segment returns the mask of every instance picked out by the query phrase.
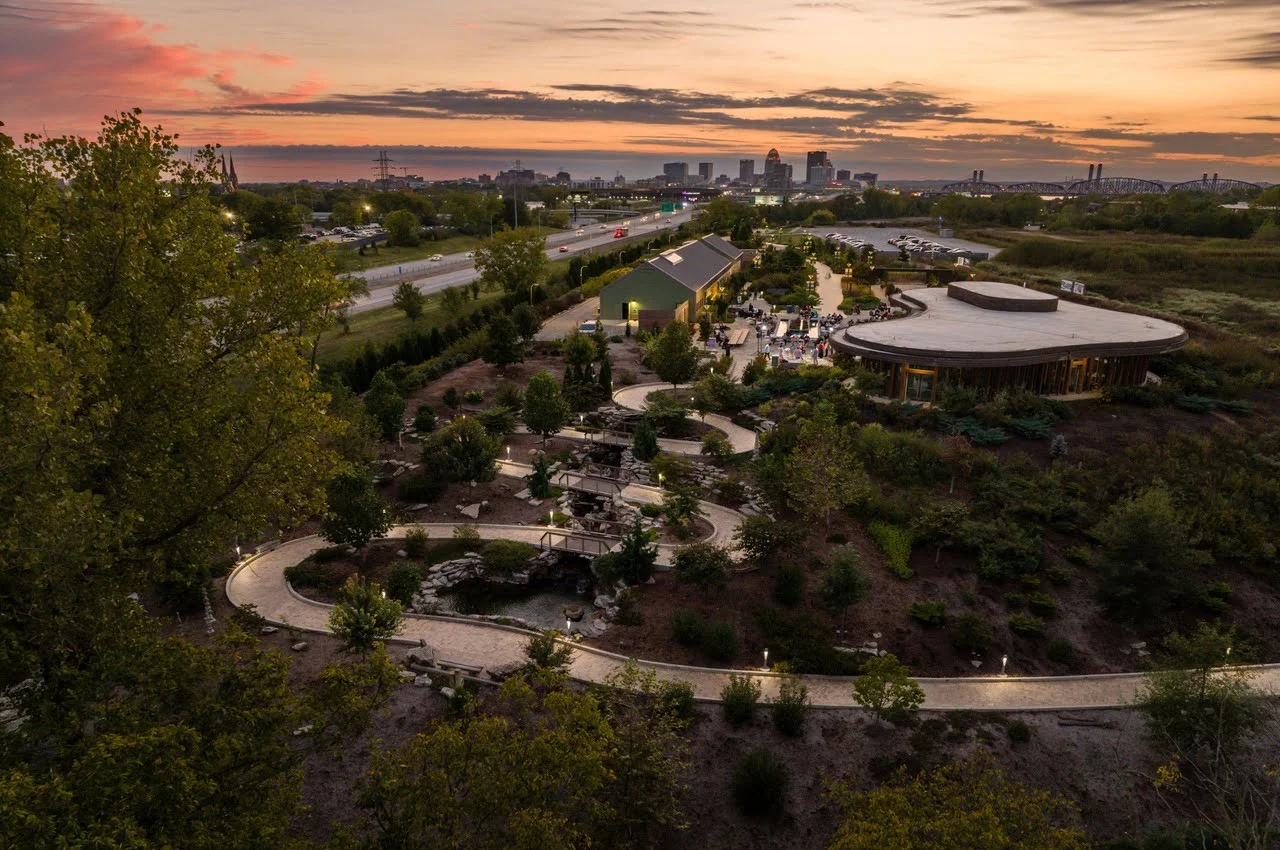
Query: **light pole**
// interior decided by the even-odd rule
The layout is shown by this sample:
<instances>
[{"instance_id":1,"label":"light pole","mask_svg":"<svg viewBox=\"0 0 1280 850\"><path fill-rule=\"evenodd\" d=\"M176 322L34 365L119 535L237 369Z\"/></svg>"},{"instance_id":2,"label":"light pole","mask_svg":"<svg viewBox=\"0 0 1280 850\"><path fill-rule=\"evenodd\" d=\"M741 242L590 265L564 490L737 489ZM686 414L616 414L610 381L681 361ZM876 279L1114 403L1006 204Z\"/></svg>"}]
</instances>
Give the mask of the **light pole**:
<instances>
[{"instance_id":1,"label":"light pole","mask_svg":"<svg viewBox=\"0 0 1280 850\"><path fill-rule=\"evenodd\" d=\"M539 285L536 281L530 285L530 306L534 305L533 304L533 295L535 287Z\"/></svg>"},{"instance_id":2,"label":"light pole","mask_svg":"<svg viewBox=\"0 0 1280 850\"><path fill-rule=\"evenodd\" d=\"M1001 671L999 674L1000 677L1007 677L1006 669L1007 665L1008 657L1007 655L1002 655L1001 662L1002 662Z\"/></svg>"},{"instance_id":3,"label":"light pole","mask_svg":"<svg viewBox=\"0 0 1280 850\"><path fill-rule=\"evenodd\" d=\"M767 647L763 651L764 669L767 671L769 668L768 659L769 651Z\"/></svg>"}]
</instances>

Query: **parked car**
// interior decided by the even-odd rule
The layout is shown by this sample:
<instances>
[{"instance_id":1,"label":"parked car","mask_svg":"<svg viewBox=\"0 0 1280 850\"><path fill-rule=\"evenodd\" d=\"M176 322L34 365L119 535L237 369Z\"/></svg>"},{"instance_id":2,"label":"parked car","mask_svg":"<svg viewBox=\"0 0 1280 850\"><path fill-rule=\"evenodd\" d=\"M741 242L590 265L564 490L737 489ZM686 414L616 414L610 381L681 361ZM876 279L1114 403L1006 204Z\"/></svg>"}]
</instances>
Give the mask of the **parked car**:
<instances>
[{"instance_id":1,"label":"parked car","mask_svg":"<svg viewBox=\"0 0 1280 850\"><path fill-rule=\"evenodd\" d=\"M594 320L589 320L581 323L578 329L578 332L584 334L593 334L597 331L598 323Z\"/></svg>"}]
</instances>

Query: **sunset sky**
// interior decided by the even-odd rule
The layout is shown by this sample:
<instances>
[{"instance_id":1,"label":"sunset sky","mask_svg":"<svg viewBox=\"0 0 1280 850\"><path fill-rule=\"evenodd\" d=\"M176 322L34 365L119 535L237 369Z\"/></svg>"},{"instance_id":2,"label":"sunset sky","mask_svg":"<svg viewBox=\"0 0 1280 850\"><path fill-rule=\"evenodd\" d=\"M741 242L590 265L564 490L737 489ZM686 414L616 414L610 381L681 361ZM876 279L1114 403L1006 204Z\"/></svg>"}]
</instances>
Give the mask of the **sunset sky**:
<instances>
[{"instance_id":1,"label":"sunset sky","mask_svg":"<svg viewBox=\"0 0 1280 850\"><path fill-rule=\"evenodd\" d=\"M1089 161L1105 161L1108 174L1188 180L1207 170L1238 178L1280 182L1280 0L823 0L792 2L705 0L700 4L504 2L257 0L91 2L87 0L0 0L0 116L5 132L92 133L102 114L139 106L148 120L180 132L184 144L219 142L234 154L242 181L368 177L373 150L382 147L411 172L434 179L496 172L518 158L539 171L566 167L576 176L652 176L665 160L715 161L717 173L736 174L738 157L754 157L759 171L770 146L801 167L805 150L824 147L837 167L877 170L888 179L959 177L983 167L989 180L1083 176Z\"/></svg>"}]
</instances>

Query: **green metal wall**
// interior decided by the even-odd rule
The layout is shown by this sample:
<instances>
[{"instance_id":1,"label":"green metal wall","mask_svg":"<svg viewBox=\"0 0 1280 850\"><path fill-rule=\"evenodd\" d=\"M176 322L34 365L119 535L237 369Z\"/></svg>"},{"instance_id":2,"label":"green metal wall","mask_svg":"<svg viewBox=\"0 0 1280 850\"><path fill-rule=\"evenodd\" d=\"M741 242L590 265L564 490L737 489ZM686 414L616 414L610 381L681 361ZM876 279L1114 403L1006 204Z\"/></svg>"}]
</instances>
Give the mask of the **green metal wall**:
<instances>
[{"instance_id":1,"label":"green metal wall","mask_svg":"<svg viewBox=\"0 0 1280 850\"><path fill-rule=\"evenodd\" d=\"M600 295L600 317L605 320L621 320L625 318L624 306L633 302L636 310L675 310L681 303L692 302L694 292L649 267L641 266L626 275L603 288Z\"/></svg>"}]
</instances>

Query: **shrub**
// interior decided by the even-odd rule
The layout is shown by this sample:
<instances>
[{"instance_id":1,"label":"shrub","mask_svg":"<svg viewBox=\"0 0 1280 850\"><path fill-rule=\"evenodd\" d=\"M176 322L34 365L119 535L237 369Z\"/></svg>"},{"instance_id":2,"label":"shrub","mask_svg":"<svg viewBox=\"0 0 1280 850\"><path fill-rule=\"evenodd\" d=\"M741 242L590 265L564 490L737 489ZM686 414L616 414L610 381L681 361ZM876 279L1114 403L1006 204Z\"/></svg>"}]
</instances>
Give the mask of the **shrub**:
<instances>
[{"instance_id":1,"label":"shrub","mask_svg":"<svg viewBox=\"0 0 1280 850\"><path fill-rule=\"evenodd\" d=\"M1208 414L1212 412L1216 406L1215 400L1209 397L1196 395L1181 395L1175 399L1175 405L1180 408L1196 414Z\"/></svg>"},{"instance_id":2,"label":"shrub","mask_svg":"<svg viewBox=\"0 0 1280 850\"><path fill-rule=\"evenodd\" d=\"M617 620L621 625L630 626L638 626L644 624L644 617L639 605L639 600L637 594L629 588L616 595L615 603L618 608Z\"/></svg>"},{"instance_id":3,"label":"shrub","mask_svg":"<svg viewBox=\"0 0 1280 850\"><path fill-rule=\"evenodd\" d=\"M1081 566L1088 566L1092 564L1092 556L1090 550L1082 546L1073 546L1064 551L1064 555L1067 560L1072 563Z\"/></svg>"},{"instance_id":4,"label":"shrub","mask_svg":"<svg viewBox=\"0 0 1280 850\"><path fill-rule=\"evenodd\" d=\"M1076 649L1070 641L1059 638L1050 641L1046 647L1046 656L1051 662L1070 668L1074 667L1076 662Z\"/></svg>"},{"instance_id":5,"label":"shrub","mask_svg":"<svg viewBox=\"0 0 1280 850\"><path fill-rule=\"evenodd\" d=\"M1058 599L1049 594L1044 592L1031 593L1028 599L1028 605L1033 612L1043 617L1053 616L1057 612L1059 605Z\"/></svg>"},{"instance_id":6,"label":"shrub","mask_svg":"<svg viewBox=\"0 0 1280 850\"><path fill-rule=\"evenodd\" d=\"M910 612L910 616L924 624L933 627L945 625L947 617L947 602L943 600L929 600L927 601L919 601L912 604Z\"/></svg>"},{"instance_id":7,"label":"shrub","mask_svg":"<svg viewBox=\"0 0 1280 850\"><path fill-rule=\"evenodd\" d=\"M723 478L715 483L714 488L716 496L721 503L732 505L740 505L746 502L748 498L748 493L741 480L734 478Z\"/></svg>"},{"instance_id":8,"label":"shrub","mask_svg":"<svg viewBox=\"0 0 1280 850\"><path fill-rule=\"evenodd\" d=\"M1069 449L1067 441L1064 435L1060 433L1054 435L1051 442L1049 452L1051 458L1060 458L1067 457L1069 453Z\"/></svg>"},{"instance_id":9,"label":"shrub","mask_svg":"<svg viewBox=\"0 0 1280 850\"><path fill-rule=\"evenodd\" d=\"M1027 595L1021 593L1011 592L1004 595L1005 604L1011 609L1016 610L1020 610L1026 607L1028 603L1028 599Z\"/></svg>"},{"instance_id":10,"label":"shrub","mask_svg":"<svg viewBox=\"0 0 1280 850\"><path fill-rule=\"evenodd\" d=\"M345 545L335 545L321 548L317 550L311 555L309 560L318 564L324 564L333 562L344 558L349 555L350 551Z\"/></svg>"},{"instance_id":11,"label":"shrub","mask_svg":"<svg viewBox=\"0 0 1280 850\"><path fill-rule=\"evenodd\" d=\"M672 615L672 627L673 635L678 642L686 646L695 646L701 644L705 631L705 627L703 622L696 612L686 608L675 609Z\"/></svg>"},{"instance_id":12,"label":"shrub","mask_svg":"<svg viewBox=\"0 0 1280 850\"><path fill-rule=\"evenodd\" d=\"M431 503L437 500L444 491L448 482L440 475L420 475L399 480L397 487L397 495L400 501L411 504L426 503Z\"/></svg>"},{"instance_id":13,"label":"shrub","mask_svg":"<svg viewBox=\"0 0 1280 850\"><path fill-rule=\"evenodd\" d=\"M516 384L503 382L498 388L495 394L495 402L497 407L505 407L518 414L523 409L524 399L523 391Z\"/></svg>"},{"instance_id":14,"label":"shrub","mask_svg":"<svg viewBox=\"0 0 1280 850\"><path fill-rule=\"evenodd\" d=\"M448 387L442 395L442 400L445 405L456 410L460 403L460 397L456 387Z\"/></svg>"},{"instance_id":15,"label":"shrub","mask_svg":"<svg viewBox=\"0 0 1280 850\"><path fill-rule=\"evenodd\" d=\"M710 457L723 460L734 454L732 445L727 436L719 430L711 430L704 436L701 445L701 453Z\"/></svg>"},{"instance_id":16,"label":"shrub","mask_svg":"<svg viewBox=\"0 0 1280 850\"><path fill-rule=\"evenodd\" d=\"M657 700L662 709L671 716L684 720L690 719L694 713L696 702L693 688L688 682L680 681L661 681L658 685Z\"/></svg>"},{"instance_id":17,"label":"shrub","mask_svg":"<svg viewBox=\"0 0 1280 850\"><path fill-rule=\"evenodd\" d=\"M659 504L644 504L640 506L641 515L651 519L660 517L662 514L662 506Z\"/></svg>"},{"instance_id":18,"label":"shrub","mask_svg":"<svg viewBox=\"0 0 1280 850\"><path fill-rule=\"evenodd\" d=\"M1006 731L1011 742L1017 744L1021 744L1029 742L1032 736L1032 731L1029 725L1023 721L1019 720L1012 720L1006 726Z\"/></svg>"},{"instance_id":19,"label":"shrub","mask_svg":"<svg viewBox=\"0 0 1280 850\"><path fill-rule=\"evenodd\" d=\"M413 424L414 429L417 433L424 434L434 431L437 423L437 418L434 409L427 405L423 404L418 406L414 419Z\"/></svg>"},{"instance_id":20,"label":"shrub","mask_svg":"<svg viewBox=\"0 0 1280 850\"><path fill-rule=\"evenodd\" d=\"M802 600L806 576L803 568L796 564L788 564L779 568L775 576L773 591L773 598L781 604L789 606L797 605Z\"/></svg>"},{"instance_id":21,"label":"shrub","mask_svg":"<svg viewBox=\"0 0 1280 850\"><path fill-rule=\"evenodd\" d=\"M388 595L405 606L412 604L413 597L419 591L423 577L424 570L420 564L410 561L400 560L393 564L388 571L386 590Z\"/></svg>"},{"instance_id":22,"label":"shrub","mask_svg":"<svg viewBox=\"0 0 1280 850\"><path fill-rule=\"evenodd\" d=\"M733 661L738 655L740 651L740 642L733 623L726 621L717 621L709 626L705 631L703 638L703 647L709 656L718 661L727 663Z\"/></svg>"},{"instance_id":23,"label":"shrub","mask_svg":"<svg viewBox=\"0 0 1280 850\"><path fill-rule=\"evenodd\" d=\"M747 754L735 768L732 781L734 799L740 811L745 815L759 817L778 817L782 812L789 773L785 764L775 753L763 748L759 748Z\"/></svg>"},{"instance_id":24,"label":"shrub","mask_svg":"<svg viewBox=\"0 0 1280 850\"><path fill-rule=\"evenodd\" d=\"M637 381L637 377L634 371L627 369L621 369L617 374L614 381L621 386L629 386L634 385Z\"/></svg>"},{"instance_id":25,"label":"shrub","mask_svg":"<svg viewBox=\"0 0 1280 850\"><path fill-rule=\"evenodd\" d=\"M761 684L747 675L730 674L729 681L722 690L721 697L725 719L732 725L738 726L752 719L761 695Z\"/></svg>"},{"instance_id":26,"label":"shrub","mask_svg":"<svg viewBox=\"0 0 1280 850\"><path fill-rule=\"evenodd\" d=\"M1231 585L1226 582L1213 582L1206 586L1200 595L1199 600L1201 605L1214 614L1221 614L1227 611L1233 592Z\"/></svg>"},{"instance_id":27,"label":"shrub","mask_svg":"<svg viewBox=\"0 0 1280 850\"><path fill-rule=\"evenodd\" d=\"M465 402L474 404L483 402L484 398L484 394L482 390L466 390L463 395L463 399Z\"/></svg>"},{"instance_id":28,"label":"shrub","mask_svg":"<svg viewBox=\"0 0 1280 850\"><path fill-rule=\"evenodd\" d=\"M285 569L284 574L287 581L296 587L307 587L319 590L335 591L341 587L347 577L339 570L309 561L304 561Z\"/></svg>"},{"instance_id":29,"label":"shrub","mask_svg":"<svg viewBox=\"0 0 1280 850\"><path fill-rule=\"evenodd\" d=\"M973 653L979 653L986 650L993 641L993 631L989 623L976 613L966 612L955 619L952 625L952 641L954 646L961 651Z\"/></svg>"},{"instance_id":30,"label":"shrub","mask_svg":"<svg viewBox=\"0 0 1280 850\"><path fill-rule=\"evenodd\" d=\"M1051 420L1039 418L1022 418L1020 419L1011 419L1008 424L1014 432L1027 439L1046 439L1050 436Z\"/></svg>"},{"instance_id":31,"label":"shrub","mask_svg":"<svg viewBox=\"0 0 1280 850\"><path fill-rule=\"evenodd\" d=\"M508 576L527 568L530 560L538 554L538 548L530 543L508 540L492 540L486 544L481 554L486 571L499 575Z\"/></svg>"},{"instance_id":32,"label":"shrub","mask_svg":"<svg viewBox=\"0 0 1280 850\"><path fill-rule=\"evenodd\" d=\"M897 577L904 580L910 579L913 574L909 564L912 540L910 532L905 528L878 521L870 523L868 530L884 554L887 568Z\"/></svg>"},{"instance_id":33,"label":"shrub","mask_svg":"<svg viewBox=\"0 0 1280 850\"><path fill-rule=\"evenodd\" d=\"M1042 635L1045 630L1045 622L1036 616L1016 614L1009 617L1007 621L1009 628L1017 634L1030 637Z\"/></svg>"},{"instance_id":34,"label":"shrub","mask_svg":"<svg viewBox=\"0 0 1280 850\"><path fill-rule=\"evenodd\" d=\"M773 701L771 710L773 723L780 733L792 737L797 737L802 734L805 720L810 708L810 702L807 692L807 687L798 679L787 677L780 682L778 697Z\"/></svg>"},{"instance_id":35,"label":"shrub","mask_svg":"<svg viewBox=\"0 0 1280 850\"><path fill-rule=\"evenodd\" d=\"M1045 569L1044 574L1051 584L1058 586L1065 586L1070 584L1073 580L1073 576L1072 572L1060 566L1055 565Z\"/></svg>"},{"instance_id":36,"label":"shrub","mask_svg":"<svg viewBox=\"0 0 1280 850\"><path fill-rule=\"evenodd\" d=\"M848 541L847 534L836 532L827 536L826 541L833 545L845 545Z\"/></svg>"},{"instance_id":37,"label":"shrub","mask_svg":"<svg viewBox=\"0 0 1280 850\"><path fill-rule=\"evenodd\" d=\"M1253 409L1252 405L1248 402L1243 400L1218 400L1216 403L1219 408L1236 415L1248 415L1252 413Z\"/></svg>"},{"instance_id":38,"label":"shrub","mask_svg":"<svg viewBox=\"0 0 1280 850\"><path fill-rule=\"evenodd\" d=\"M468 523L463 523L455 526L452 533L453 540L464 541L471 543L480 542L480 537L478 529L474 524Z\"/></svg>"},{"instance_id":39,"label":"shrub","mask_svg":"<svg viewBox=\"0 0 1280 850\"><path fill-rule=\"evenodd\" d=\"M429 544L429 536L426 530L421 528L413 528L406 532L404 540L404 549L408 556L412 558L421 558L426 554Z\"/></svg>"}]
</instances>

